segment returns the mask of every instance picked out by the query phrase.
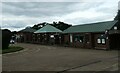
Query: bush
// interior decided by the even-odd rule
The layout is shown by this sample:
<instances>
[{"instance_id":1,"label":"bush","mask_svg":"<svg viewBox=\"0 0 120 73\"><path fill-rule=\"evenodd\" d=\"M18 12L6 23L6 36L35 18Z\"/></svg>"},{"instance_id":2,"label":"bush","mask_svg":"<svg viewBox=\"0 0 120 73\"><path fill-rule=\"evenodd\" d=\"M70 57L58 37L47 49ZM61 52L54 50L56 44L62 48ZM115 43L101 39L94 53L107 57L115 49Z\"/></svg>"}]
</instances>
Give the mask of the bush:
<instances>
[{"instance_id":1,"label":"bush","mask_svg":"<svg viewBox=\"0 0 120 73\"><path fill-rule=\"evenodd\" d=\"M6 29L5 29L3 30L2 31L2 49L8 49L8 48L11 38L12 35L10 30Z\"/></svg>"},{"instance_id":2,"label":"bush","mask_svg":"<svg viewBox=\"0 0 120 73\"><path fill-rule=\"evenodd\" d=\"M14 52L16 52L24 49L24 48L16 46L9 46L8 49L4 49L2 50L2 54Z\"/></svg>"}]
</instances>

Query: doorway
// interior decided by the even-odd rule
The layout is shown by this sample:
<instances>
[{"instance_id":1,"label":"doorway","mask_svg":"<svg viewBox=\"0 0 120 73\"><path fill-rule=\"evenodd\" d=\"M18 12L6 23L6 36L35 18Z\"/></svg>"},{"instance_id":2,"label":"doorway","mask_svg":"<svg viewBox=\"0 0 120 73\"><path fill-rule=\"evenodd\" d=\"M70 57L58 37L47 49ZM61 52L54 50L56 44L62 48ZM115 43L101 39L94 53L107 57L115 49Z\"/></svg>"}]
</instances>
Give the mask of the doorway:
<instances>
[{"instance_id":1,"label":"doorway","mask_svg":"<svg viewBox=\"0 0 120 73\"><path fill-rule=\"evenodd\" d=\"M60 44L60 37L59 39L60 36L59 35L55 35L55 44Z\"/></svg>"},{"instance_id":2,"label":"doorway","mask_svg":"<svg viewBox=\"0 0 120 73\"><path fill-rule=\"evenodd\" d=\"M113 49L120 50L120 34L111 34L110 37L110 49Z\"/></svg>"}]
</instances>

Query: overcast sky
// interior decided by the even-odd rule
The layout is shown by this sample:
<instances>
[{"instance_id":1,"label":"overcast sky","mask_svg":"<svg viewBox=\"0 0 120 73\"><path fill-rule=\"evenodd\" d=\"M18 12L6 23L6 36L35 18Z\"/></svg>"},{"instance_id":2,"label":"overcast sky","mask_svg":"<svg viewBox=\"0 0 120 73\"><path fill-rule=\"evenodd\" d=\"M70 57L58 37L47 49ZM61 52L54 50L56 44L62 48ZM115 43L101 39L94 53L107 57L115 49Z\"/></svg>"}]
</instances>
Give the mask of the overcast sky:
<instances>
[{"instance_id":1,"label":"overcast sky","mask_svg":"<svg viewBox=\"0 0 120 73\"><path fill-rule=\"evenodd\" d=\"M8 0L4 0L1 4L2 4L2 14L1 13L0 16L2 15L2 24L2 28L6 28L11 30L13 31L17 31L22 29L28 26L33 26L33 25L38 23L47 22L52 23L54 21L59 22L57 21L62 21L66 23L73 24L71 25L76 25L90 23L106 21L110 21L113 20L117 13L118 9L118 1L120 0L102 0L98 1L92 0L94 1L86 0L82 0L78 2L79 1L73 2L72 0L68 0L72 2L66 2L63 0L56 0L59 2L54 2L55 0L50 1L52 2L48 2L45 0L43 0L47 2L37 1L39 0L34 0L34 3L33 0L29 1L21 0L23 2L17 2L17 0L13 0L12 2L8 2Z\"/></svg>"}]
</instances>

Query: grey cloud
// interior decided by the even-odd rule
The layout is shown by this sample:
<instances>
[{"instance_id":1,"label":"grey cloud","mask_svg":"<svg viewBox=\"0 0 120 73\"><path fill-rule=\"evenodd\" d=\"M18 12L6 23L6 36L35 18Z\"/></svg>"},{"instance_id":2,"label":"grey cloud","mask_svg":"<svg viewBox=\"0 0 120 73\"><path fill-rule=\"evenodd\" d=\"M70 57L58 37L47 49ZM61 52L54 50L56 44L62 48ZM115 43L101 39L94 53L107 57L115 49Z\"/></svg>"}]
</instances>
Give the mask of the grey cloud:
<instances>
[{"instance_id":1,"label":"grey cloud","mask_svg":"<svg viewBox=\"0 0 120 73\"><path fill-rule=\"evenodd\" d=\"M16 15L24 15L28 16L39 17L44 16L42 17L47 16L51 16L55 15L53 16L57 15L66 14L72 12L70 11L74 11L67 8L67 7L72 4L76 4L73 2L74 3L68 2L59 2L61 3L55 2L31 2L33 3L27 2L14 2L10 3L12 2L6 3L7 2L3 3L3 13L8 13Z\"/></svg>"},{"instance_id":2,"label":"grey cloud","mask_svg":"<svg viewBox=\"0 0 120 73\"><path fill-rule=\"evenodd\" d=\"M112 15L108 14L106 14L106 15L98 17L97 17L90 19L85 17L83 18L77 18L73 19L76 21L74 21L71 19L66 20L66 22L73 23L75 25L87 24L91 23L100 22L108 21L112 21L114 17ZM112 17L113 17L113 18L112 19Z\"/></svg>"},{"instance_id":3,"label":"grey cloud","mask_svg":"<svg viewBox=\"0 0 120 73\"><path fill-rule=\"evenodd\" d=\"M113 13L117 12L118 8L117 6L118 6L116 1L116 3L108 2L106 3L104 3L100 6L95 8L97 12L104 12L110 14L108 13ZM112 8L115 7L117 8Z\"/></svg>"},{"instance_id":4,"label":"grey cloud","mask_svg":"<svg viewBox=\"0 0 120 73\"><path fill-rule=\"evenodd\" d=\"M101 17L96 17L91 19L87 19L83 14L83 18L79 17L80 18L74 18L72 17L66 18L65 22L69 23L73 23L73 25L75 24L88 23L97 21L101 21L114 17L115 13L116 15L117 9L118 8L114 5L115 6L111 5L110 4L111 7L108 6L104 6L106 7L103 6L107 4L104 2L2 2L2 10L3 16L7 16L6 17L9 15L14 16L14 17L19 19L20 16L23 16L23 20L25 16L25 20L20 21L18 20L9 21L9 20L4 21L3 25L2 27L6 28L10 27L8 28L14 28L16 29L26 27L28 24L28 26L33 24L33 25L38 23L34 23L36 22L40 23L42 20L42 22L46 21L51 22L51 21L63 19L63 22L65 18L60 18L63 17L72 13L78 12L79 11L84 12L82 11L86 12L90 10L90 9L95 11L96 14L98 12L103 14L105 16ZM33 19L29 21L26 20L30 18L35 18L37 19ZM114 7L116 7L115 9ZM8 18L10 18L9 16ZM89 15L88 16L89 18ZM113 8L112 7L111 9L112 6Z\"/></svg>"},{"instance_id":5,"label":"grey cloud","mask_svg":"<svg viewBox=\"0 0 120 73\"><path fill-rule=\"evenodd\" d=\"M73 6L73 8L72 8L74 10L76 9L76 12L77 10L85 11L85 10L92 9L101 6L103 2L78 2L77 4L72 5L71 7L68 8L71 8ZM74 6L74 5L76 5ZM75 7L76 6L76 7Z\"/></svg>"},{"instance_id":6,"label":"grey cloud","mask_svg":"<svg viewBox=\"0 0 120 73\"><path fill-rule=\"evenodd\" d=\"M83 11L91 8L97 7L101 5L101 2L96 3L92 2L94 3L90 3L74 2L4 2L3 5L3 10L2 10L4 14L7 13L15 15L22 15L36 17L40 17L53 16L57 16L55 15L59 16L71 13L79 10Z\"/></svg>"},{"instance_id":7,"label":"grey cloud","mask_svg":"<svg viewBox=\"0 0 120 73\"><path fill-rule=\"evenodd\" d=\"M3 20L2 25L3 23L2 28L22 28L26 26L27 24L25 22L19 21L4 21Z\"/></svg>"},{"instance_id":8,"label":"grey cloud","mask_svg":"<svg viewBox=\"0 0 120 73\"><path fill-rule=\"evenodd\" d=\"M118 3L118 8L120 11L120 0Z\"/></svg>"}]
</instances>

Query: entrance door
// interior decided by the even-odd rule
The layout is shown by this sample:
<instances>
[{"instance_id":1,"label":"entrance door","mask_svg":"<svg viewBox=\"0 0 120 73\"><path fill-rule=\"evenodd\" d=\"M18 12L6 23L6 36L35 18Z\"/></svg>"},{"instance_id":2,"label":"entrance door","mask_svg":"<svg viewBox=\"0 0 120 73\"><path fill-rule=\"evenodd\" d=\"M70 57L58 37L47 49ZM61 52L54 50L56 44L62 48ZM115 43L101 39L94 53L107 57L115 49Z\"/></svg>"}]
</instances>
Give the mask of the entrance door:
<instances>
[{"instance_id":1,"label":"entrance door","mask_svg":"<svg viewBox=\"0 0 120 73\"><path fill-rule=\"evenodd\" d=\"M110 37L110 49L115 49L120 50L120 34L111 34Z\"/></svg>"},{"instance_id":2,"label":"entrance door","mask_svg":"<svg viewBox=\"0 0 120 73\"><path fill-rule=\"evenodd\" d=\"M60 40L59 35L55 35L55 44L60 44Z\"/></svg>"}]
</instances>

